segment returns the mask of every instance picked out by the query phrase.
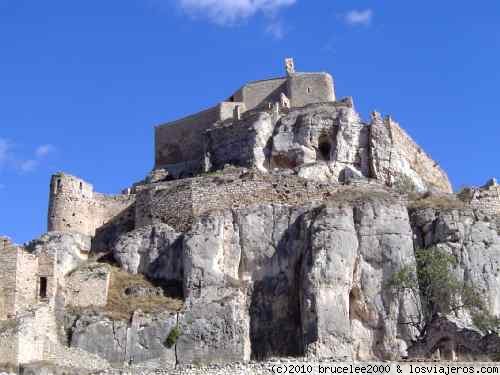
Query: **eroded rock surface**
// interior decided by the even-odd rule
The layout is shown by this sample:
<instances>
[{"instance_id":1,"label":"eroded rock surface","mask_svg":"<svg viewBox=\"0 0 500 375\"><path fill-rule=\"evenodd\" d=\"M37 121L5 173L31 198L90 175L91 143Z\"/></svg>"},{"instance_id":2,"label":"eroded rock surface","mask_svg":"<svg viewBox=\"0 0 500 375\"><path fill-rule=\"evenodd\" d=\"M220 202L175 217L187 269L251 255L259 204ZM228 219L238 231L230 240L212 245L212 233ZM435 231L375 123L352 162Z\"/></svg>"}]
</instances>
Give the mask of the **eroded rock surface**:
<instances>
[{"instance_id":1,"label":"eroded rock surface","mask_svg":"<svg viewBox=\"0 0 500 375\"><path fill-rule=\"evenodd\" d=\"M441 331L424 343L412 327L402 323L417 314L417 301L394 292L387 286L394 273L405 266L415 267L414 248L437 245L457 257L459 265L455 271L460 279L484 291L490 311L498 316L500 244L495 221L477 211L424 209L410 211L392 195L380 193L331 202L296 206L265 204L236 209L214 210L197 217L186 233L176 233L166 225L147 226L120 239L114 252L124 268L130 271L172 278L183 285L185 308L177 315L149 316L137 323L135 314L131 324L93 316L82 316L74 323L72 345L87 350L102 350L107 361L158 361L162 363L223 363L275 356L297 356L364 360L393 359L425 353L431 356L445 339L459 342L466 329L489 344L497 342L474 329L469 314L457 317L461 329L455 328L446 335ZM159 347L173 327L178 327L180 335L173 348ZM447 328L453 320L444 317Z\"/></svg>"}]
</instances>

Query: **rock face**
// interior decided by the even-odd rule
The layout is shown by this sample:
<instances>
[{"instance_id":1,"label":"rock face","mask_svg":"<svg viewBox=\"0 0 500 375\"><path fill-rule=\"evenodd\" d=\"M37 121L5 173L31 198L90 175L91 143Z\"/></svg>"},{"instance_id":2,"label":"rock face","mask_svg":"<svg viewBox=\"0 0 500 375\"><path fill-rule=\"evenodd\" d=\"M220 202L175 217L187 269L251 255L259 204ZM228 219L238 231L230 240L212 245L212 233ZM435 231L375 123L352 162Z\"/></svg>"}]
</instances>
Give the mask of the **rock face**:
<instances>
[{"instance_id":1,"label":"rock face","mask_svg":"<svg viewBox=\"0 0 500 375\"><path fill-rule=\"evenodd\" d=\"M436 246L454 256L458 261L458 266L455 272L458 279L480 291L485 299L486 304L493 315L499 315L500 311L500 237L497 232L496 223L493 218L471 209L441 211L430 208L411 212L412 223L416 238L416 246L422 248Z\"/></svg>"},{"instance_id":2,"label":"rock face","mask_svg":"<svg viewBox=\"0 0 500 375\"><path fill-rule=\"evenodd\" d=\"M228 164L258 169L262 171L283 170L292 170L300 176L309 179L330 182L345 182L346 177L355 176L374 179L391 187L401 180L408 180L417 191L436 190L449 193L453 190L446 174L405 132L399 125L389 117L384 119L376 112L369 123L364 123L354 108L351 98L336 102L313 104L300 108L296 108L270 114L266 112L251 112L240 119L227 120L216 123L205 134L205 172L221 169Z\"/></svg>"},{"instance_id":3,"label":"rock face","mask_svg":"<svg viewBox=\"0 0 500 375\"><path fill-rule=\"evenodd\" d=\"M500 238L495 218L481 211L470 209L441 211L433 208L428 208L413 211L410 215L415 236L416 247L423 248L434 246L454 256L458 260L458 265L454 271L457 279L479 291L485 305L493 316L500 317ZM500 348L500 340L497 334L481 332L475 325L470 312L463 309L458 316L445 316L433 323L426 338L415 345L412 349L410 354L414 356L427 357L439 350L442 358L457 360L494 360L499 358Z\"/></svg>"},{"instance_id":4,"label":"rock face","mask_svg":"<svg viewBox=\"0 0 500 375\"><path fill-rule=\"evenodd\" d=\"M166 341L168 336L177 323L177 315L164 313L153 316L135 313L130 322L126 321L114 321L101 315L85 315L74 317L71 322L70 335L71 346L93 353L97 354L112 364L156 364L166 367L174 366L176 361L174 348L168 348Z\"/></svg>"},{"instance_id":5,"label":"rock face","mask_svg":"<svg viewBox=\"0 0 500 375\"><path fill-rule=\"evenodd\" d=\"M113 256L123 270L134 274L141 273L152 279L163 281L163 286L179 289L182 282L182 242L179 234L166 224L159 224L145 226L122 235L118 238L113 247Z\"/></svg>"},{"instance_id":6,"label":"rock face","mask_svg":"<svg viewBox=\"0 0 500 375\"><path fill-rule=\"evenodd\" d=\"M56 258L56 265L60 274L64 275L77 267L81 264L86 261L89 252L91 248L91 237L78 233L56 232L50 232L33 241L27 245L27 249L37 255L42 254L51 257Z\"/></svg>"},{"instance_id":7,"label":"rock face","mask_svg":"<svg viewBox=\"0 0 500 375\"><path fill-rule=\"evenodd\" d=\"M384 358L405 354L407 343L414 337L414 333L398 325L398 319L404 319L406 313L414 313L415 306L408 300L401 300L383 290L384 285L393 272L413 260L412 234L406 209L397 203L372 201L357 204L343 203L320 206L291 207L278 205L255 206L239 210L225 210L213 212L199 218L183 238L185 312L179 316L182 333L178 346L179 362L248 360L251 355L258 358L273 355L305 355L313 357Z\"/></svg>"}]
</instances>

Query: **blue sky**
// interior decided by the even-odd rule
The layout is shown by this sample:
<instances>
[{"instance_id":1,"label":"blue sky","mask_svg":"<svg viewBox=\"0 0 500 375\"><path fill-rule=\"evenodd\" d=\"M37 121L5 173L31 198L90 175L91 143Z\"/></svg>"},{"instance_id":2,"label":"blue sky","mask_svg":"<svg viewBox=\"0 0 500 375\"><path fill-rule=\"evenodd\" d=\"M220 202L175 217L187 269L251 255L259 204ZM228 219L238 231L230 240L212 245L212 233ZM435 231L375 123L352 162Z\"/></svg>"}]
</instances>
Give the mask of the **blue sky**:
<instances>
[{"instance_id":1,"label":"blue sky","mask_svg":"<svg viewBox=\"0 0 500 375\"><path fill-rule=\"evenodd\" d=\"M498 92L500 85L500 1L482 1L473 6L466 2L432 1L262 0L0 0L0 232L22 243L45 232L49 178L51 174L60 170L80 176L95 185L97 191L113 193L144 177L153 166L153 126L211 105L224 98L246 81L280 75L284 57L294 56L299 71L330 71L335 78L338 97L353 96L358 109L366 119L373 109L392 116L447 170L455 187L483 184L490 177L499 175L499 149Z\"/></svg>"}]
</instances>

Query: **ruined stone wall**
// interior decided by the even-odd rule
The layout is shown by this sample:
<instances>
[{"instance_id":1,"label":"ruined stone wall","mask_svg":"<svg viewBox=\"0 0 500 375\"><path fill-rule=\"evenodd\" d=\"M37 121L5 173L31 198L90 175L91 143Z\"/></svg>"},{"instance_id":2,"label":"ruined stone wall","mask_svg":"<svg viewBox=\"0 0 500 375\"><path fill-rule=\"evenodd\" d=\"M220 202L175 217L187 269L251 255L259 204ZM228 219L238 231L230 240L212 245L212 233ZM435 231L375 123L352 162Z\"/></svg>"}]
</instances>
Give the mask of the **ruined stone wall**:
<instances>
[{"instance_id":1,"label":"ruined stone wall","mask_svg":"<svg viewBox=\"0 0 500 375\"><path fill-rule=\"evenodd\" d=\"M190 221L193 213L192 196L192 179L184 179L169 182L147 185L138 189L136 205L136 218L135 216L136 227L140 227L151 224L156 221L161 221L175 227L190 225L186 223L180 223L184 220Z\"/></svg>"},{"instance_id":2,"label":"ruined stone wall","mask_svg":"<svg viewBox=\"0 0 500 375\"><path fill-rule=\"evenodd\" d=\"M38 260L34 255L29 253L19 246L8 243L4 243L3 248L0 244L0 321L8 319L14 319L17 313L30 307L37 302L36 300Z\"/></svg>"},{"instance_id":3,"label":"ruined stone wall","mask_svg":"<svg viewBox=\"0 0 500 375\"><path fill-rule=\"evenodd\" d=\"M401 156L408 160L412 168L417 174L421 176L428 185L436 187L441 190L447 192L452 192L452 188L446 174L438 164L419 146L415 142L396 122L389 120L389 124L394 147L398 150Z\"/></svg>"},{"instance_id":4,"label":"ruined stone wall","mask_svg":"<svg viewBox=\"0 0 500 375\"><path fill-rule=\"evenodd\" d=\"M87 235L93 236L97 229L125 210L135 202L135 195L126 195L108 196L98 193L94 193L92 185L76 177L60 173L53 176L51 180L49 203L48 228L49 231L77 232Z\"/></svg>"},{"instance_id":5,"label":"ruined stone wall","mask_svg":"<svg viewBox=\"0 0 500 375\"><path fill-rule=\"evenodd\" d=\"M494 181L485 186L478 188L469 188L460 194L464 200L468 203L474 208L480 209L488 214L500 217L500 186Z\"/></svg>"},{"instance_id":6,"label":"ruined stone wall","mask_svg":"<svg viewBox=\"0 0 500 375\"><path fill-rule=\"evenodd\" d=\"M316 103L329 102L335 101L335 95L333 79L331 75L327 73L297 73L290 76L287 83L288 87L288 95L291 100L291 107L302 107L308 104Z\"/></svg>"},{"instance_id":7,"label":"ruined stone wall","mask_svg":"<svg viewBox=\"0 0 500 375\"><path fill-rule=\"evenodd\" d=\"M107 303L110 279L110 268L106 265L90 265L92 266L79 268L66 277L65 288L65 304L72 307L104 307Z\"/></svg>"},{"instance_id":8,"label":"ruined stone wall","mask_svg":"<svg viewBox=\"0 0 500 375\"><path fill-rule=\"evenodd\" d=\"M35 255L23 250L22 248L19 248L17 257L16 278L16 297L15 302L16 312L24 310L34 305L37 301L37 281L36 277L38 269L38 260Z\"/></svg>"},{"instance_id":9,"label":"ruined stone wall","mask_svg":"<svg viewBox=\"0 0 500 375\"><path fill-rule=\"evenodd\" d=\"M16 280L17 262L18 250L16 246L6 241L1 241L0 244L0 321L2 321L11 318L15 315L15 302Z\"/></svg>"},{"instance_id":10,"label":"ruined stone wall","mask_svg":"<svg viewBox=\"0 0 500 375\"><path fill-rule=\"evenodd\" d=\"M56 269L56 263L57 255L54 255L46 253L42 253L38 255L38 261L37 284L37 294L38 300L45 302L54 303L57 290L58 277L55 273ZM46 297L42 298L40 291L41 287L41 278L45 278L47 280L46 289Z\"/></svg>"},{"instance_id":11,"label":"ruined stone wall","mask_svg":"<svg viewBox=\"0 0 500 375\"><path fill-rule=\"evenodd\" d=\"M190 227L193 217L212 210L243 207L254 204L269 203L296 205L309 202L320 202L333 194L339 186L326 183L321 183L294 176L263 174L256 172L217 174L171 182L166 182L144 187L142 191L138 193L138 205L136 223L138 227L149 224L153 221L160 221L168 224L177 230L183 231Z\"/></svg>"}]
</instances>

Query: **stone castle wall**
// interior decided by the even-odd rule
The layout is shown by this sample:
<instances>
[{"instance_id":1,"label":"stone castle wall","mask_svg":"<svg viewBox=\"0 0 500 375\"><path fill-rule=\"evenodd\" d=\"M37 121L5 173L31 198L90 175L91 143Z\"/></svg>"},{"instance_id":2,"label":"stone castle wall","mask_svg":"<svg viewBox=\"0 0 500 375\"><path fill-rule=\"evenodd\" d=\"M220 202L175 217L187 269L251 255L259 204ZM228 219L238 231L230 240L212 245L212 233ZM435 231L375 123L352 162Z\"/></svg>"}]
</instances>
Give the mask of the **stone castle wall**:
<instances>
[{"instance_id":1,"label":"stone castle wall","mask_svg":"<svg viewBox=\"0 0 500 375\"><path fill-rule=\"evenodd\" d=\"M15 304L16 312L22 311L34 305L37 301L38 284L37 275L37 271L39 266L37 257L21 248L18 248L17 254L16 285L16 297Z\"/></svg>"},{"instance_id":2,"label":"stone castle wall","mask_svg":"<svg viewBox=\"0 0 500 375\"><path fill-rule=\"evenodd\" d=\"M55 231L76 232L88 235L93 236L98 228L105 224L125 210L133 204L135 200L135 195L126 195L108 196L103 194L95 193L92 185L76 177L60 173L52 177L50 189L48 223L48 231Z\"/></svg>"},{"instance_id":3,"label":"stone castle wall","mask_svg":"<svg viewBox=\"0 0 500 375\"><path fill-rule=\"evenodd\" d=\"M287 83L288 87L288 96L291 100L291 107L302 107L309 104L315 103L332 102L336 100L333 79L331 75L327 73L297 73L299 74L294 74L289 78Z\"/></svg>"},{"instance_id":4,"label":"stone castle wall","mask_svg":"<svg viewBox=\"0 0 500 375\"><path fill-rule=\"evenodd\" d=\"M10 244L7 244L0 249L0 322L7 319L15 314L15 296L16 280L17 258L17 249Z\"/></svg>"},{"instance_id":5,"label":"stone castle wall","mask_svg":"<svg viewBox=\"0 0 500 375\"><path fill-rule=\"evenodd\" d=\"M399 124L391 120L388 121L393 142L393 147L396 148L401 156L408 161L414 171L428 184L437 188L442 191L448 192L452 192L452 188L444 171L408 134L403 130Z\"/></svg>"},{"instance_id":6,"label":"stone castle wall","mask_svg":"<svg viewBox=\"0 0 500 375\"><path fill-rule=\"evenodd\" d=\"M500 222L500 185L493 179L484 186L479 188L467 188L462 191L459 195L462 199L468 203L474 208L479 209L484 212L490 215L498 217Z\"/></svg>"},{"instance_id":7,"label":"stone castle wall","mask_svg":"<svg viewBox=\"0 0 500 375\"><path fill-rule=\"evenodd\" d=\"M251 82L244 86L233 95L232 99L237 102L244 102L248 111L260 107L268 108L268 104L271 103L279 102L281 93L287 93L287 78L277 78L275 79L271 79Z\"/></svg>"},{"instance_id":8,"label":"stone castle wall","mask_svg":"<svg viewBox=\"0 0 500 375\"><path fill-rule=\"evenodd\" d=\"M287 77L251 82L245 85L231 96L227 102L222 102L214 107L179 120L155 127L155 169L165 168L173 177L189 177L203 171L203 158L205 150L204 133L217 122L233 118L235 106L240 106L240 112L259 109L268 110L276 103L280 103L282 93L288 98L292 107L301 107L312 103L335 102L335 93L333 79L329 73L294 73Z\"/></svg>"},{"instance_id":9,"label":"stone castle wall","mask_svg":"<svg viewBox=\"0 0 500 375\"><path fill-rule=\"evenodd\" d=\"M269 203L296 205L307 203L319 203L333 195L341 187L337 185L312 181L295 176L263 174L251 171L244 173L234 173L210 175L178 181L160 183L149 186L145 186L138 192L136 218L136 226L140 227L158 221L168 224L180 232L189 228L194 217L213 210L244 207L249 205Z\"/></svg>"}]
</instances>

